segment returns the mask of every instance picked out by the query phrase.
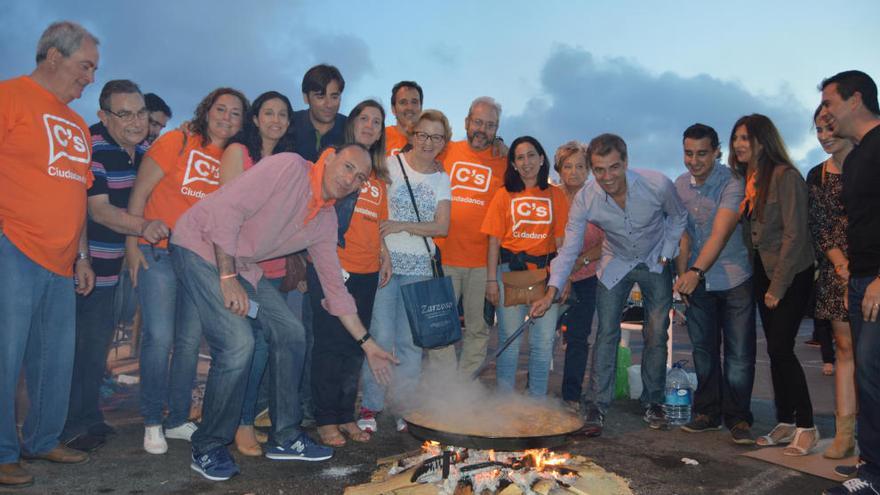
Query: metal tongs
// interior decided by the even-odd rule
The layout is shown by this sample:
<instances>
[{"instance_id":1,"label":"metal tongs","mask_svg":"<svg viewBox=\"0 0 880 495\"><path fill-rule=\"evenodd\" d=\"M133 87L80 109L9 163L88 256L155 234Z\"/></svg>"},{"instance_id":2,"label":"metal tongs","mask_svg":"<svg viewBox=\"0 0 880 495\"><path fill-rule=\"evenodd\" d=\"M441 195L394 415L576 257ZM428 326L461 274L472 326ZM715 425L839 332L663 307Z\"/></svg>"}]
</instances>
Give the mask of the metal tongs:
<instances>
[{"instance_id":1,"label":"metal tongs","mask_svg":"<svg viewBox=\"0 0 880 495\"><path fill-rule=\"evenodd\" d=\"M524 321L511 336L506 339L496 352L493 359L497 360L497 359L510 345L514 341L528 328L535 322L529 315L527 315ZM492 360L486 360L477 370L472 373L471 380L476 380L489 364Z\"/></svg>"}]
</instances>

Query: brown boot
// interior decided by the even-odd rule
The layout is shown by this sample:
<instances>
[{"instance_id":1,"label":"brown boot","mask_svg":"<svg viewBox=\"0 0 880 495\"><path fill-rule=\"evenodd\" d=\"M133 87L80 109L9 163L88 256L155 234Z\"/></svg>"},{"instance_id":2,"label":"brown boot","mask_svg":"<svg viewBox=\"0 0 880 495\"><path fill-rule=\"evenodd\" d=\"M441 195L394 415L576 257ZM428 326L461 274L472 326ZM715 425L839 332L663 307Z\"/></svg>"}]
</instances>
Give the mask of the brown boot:
<instances>
[{"instance_id":1,"label":"brown boot","mask_svg":"<svg viewBox=\"0 0 880 495\"><path fill-rule=\"evenodd\" d=\"M836 430L834 440L823 453L823 457L830 459L841 459L854 453L855 442L854 437L855 415L850 415L846 416L836 416Z\"/></svg>"},{"instance_id":2,"label":"brown boot","mask_svg":"<svg viewBox=\"0 0 880 495\"><path fill-rule=\"evenodd\" d=\"M50 451L40 454L30 454L22 453L22 457L29 460L44 460L57 463L68 464L76 464L83 463L89 460L89 456L87 453L69 448L63 444L59 444Z\"/></svg>"},{"instance_id":3,"label":"brown boot","mask_svg":"<svg viewBox=\"0 0 880 495\"><path fill-rule=\"evenodd\" d=\"M263 454L262 450L256 438L254 426L250 425L240 425L236 431L235 440L236 449L245 456L258 457Z\"/></svg>"},{"instance_id":4,"label":"brown boot","mask_svg":"<svg viewBox=\"0 0 880 495\"><path fill-rule=\"evenodd\" d=\"M34 480L33 476L25 470L19 462L10 463L0 464L0 487L21 487L30 486Z\"/></svg>"}]
</instances>

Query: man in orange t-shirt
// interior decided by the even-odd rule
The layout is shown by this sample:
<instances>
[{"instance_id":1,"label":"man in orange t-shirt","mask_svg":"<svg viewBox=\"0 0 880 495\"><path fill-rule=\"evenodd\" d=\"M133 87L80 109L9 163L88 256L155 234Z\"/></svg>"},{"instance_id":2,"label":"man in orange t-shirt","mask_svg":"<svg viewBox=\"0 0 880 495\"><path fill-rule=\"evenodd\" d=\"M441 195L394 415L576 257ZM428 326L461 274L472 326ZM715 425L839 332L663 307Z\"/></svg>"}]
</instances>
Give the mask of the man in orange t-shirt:
<instances>
[{"instance_id":1,"label":"man in orange t-shirt","mask_svg":"<svg viewBox=\"0 0 880 495\"><path fill-rule=\"evenodd\" d=\"M396 125L386 127L386 152L388 156L393 156L400 152L408 142L407 129L421 113L423 100L423 91L420 85L413 81L400 81L392 87L391 102L391 109L397 121Z\"/></svg>"},{"instance_id":2,"label":"man in orange t-shirt","mask_svg":"<svg viewBox=\"0 0 880 495\"><path fill-rule=\"evenodd\" d=\"M58 443L67 413L74 353L75 321L75 293L88 294L94 286L94 273L90 266L85 230L87 191L92 182L89 130L81 117L67 106L93 81L98 61L97 39L76 23L60 22L50 25L37 43L36 68L30 75L0 82L0 275L0 448L0 487L30 485L34 477L19 464L20 456L65 463L86 462L88 455L68 448ZM23 364L31 407L23 426L21 447L17 431L15 399L18 379Z\"/></svg>"},{"instance_id":3,"label":"man in orange t-shirt","mask_svg":"<svg viewBox=\"0 0 880 495\"><path fill-rule=\"evenodd\" d=\"M473 101L465 121L467 139L449 143L439 158L450 178L452 197L449 232L448 237L434 240L441 252L444 274L451 277L456 298L462 298L465 324L458 368L462 376L470 376L484 362L489 338L489 328L483 319L488 241L488 237L479 231L493 196L502 185L507 163L506 153L498 153L494 146L502 107L491 97L480 97ZM454 348L450 347L429 351L429 357L440 367L455 362Z\"/></svg>"}]
</instances>

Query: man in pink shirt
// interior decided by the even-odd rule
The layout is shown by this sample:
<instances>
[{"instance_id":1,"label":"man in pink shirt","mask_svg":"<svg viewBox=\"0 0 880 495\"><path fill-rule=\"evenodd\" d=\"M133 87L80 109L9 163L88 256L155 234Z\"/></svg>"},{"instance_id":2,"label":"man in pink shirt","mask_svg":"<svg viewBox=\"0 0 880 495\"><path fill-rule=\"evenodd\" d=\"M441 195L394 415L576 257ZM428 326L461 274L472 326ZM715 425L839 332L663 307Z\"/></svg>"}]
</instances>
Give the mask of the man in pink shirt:
<instances>
[{"instance_id":1,"label":"man in pink shirt","mask_svg":"<svg viewBox=\"0 0 880 495\"><path fill-rule=\"evenodd\" d=\"M225 446L231 442L238 425L253 346L253 333L245 316L258 318L269 338L272 428L265 454L269 459L318 461L331 458L334 450L314 443L299 427L302 417L298 387L303 371L305 340L303 325L290 311L280 295L263 276L257 262L308 249L324 291L323 306L338 318L361 346L378 381L388 383L394 358L377 345L359 320L354 301L345 288L336 249L337 220L333 202L357 190L371 173L370 154L361 146L353 143L333 152L313 166L295 153L274 154L192 207L178 220L172 240L172 262L197 306L213 361L208 377L201 424L192 437L192 468L210 480L223 481L240 472Z\"/></svg>"}]
</instances>

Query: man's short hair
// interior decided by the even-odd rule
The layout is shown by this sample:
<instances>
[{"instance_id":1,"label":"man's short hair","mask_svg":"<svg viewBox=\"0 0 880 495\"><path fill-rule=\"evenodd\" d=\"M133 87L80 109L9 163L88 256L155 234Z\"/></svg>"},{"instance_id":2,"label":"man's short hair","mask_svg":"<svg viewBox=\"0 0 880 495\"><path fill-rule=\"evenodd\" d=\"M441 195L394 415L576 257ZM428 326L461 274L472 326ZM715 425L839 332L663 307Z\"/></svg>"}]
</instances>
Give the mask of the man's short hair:
<instances>
[{"instance_id":1,"label":"man's short hair","mask_svg":"<svg viewBox=\"0 0 880 495\"><path fill-rule=\"evenodd\" d=\"M401 81L393 86L391 96L391 104L393 107L396 103L396 95L399 89L404 88L412 88L418 91L419 97L420 102L423 102L423 91L420 85L413 81Z\"/></svg>"},{"instance_id":2,"label":"man's short hair","mask_svg":"<svg viewBox=\"0 0 880 495\"><path fill-rule=\"evenodd\" d=\"M158 111L166 114L170 118L173 116L170 108L164 100L160 97L154 93L148 93L144 95L146 107L149 112L154 112Z\"/></svg>"},{"instance_id":3,"label":"man's short hair","mask_svg":"<svg viewBox=\"0 0 880 495\"><path fill-rule=\"evenodd\" d=\"M848 100L856 91L861 94L862 101L866 108L874 115L880 115L880 106L878 106L878 98L877 85L869 75L861 71L855 70L849 70L837 74L829 78L824 79L820 85L820 90L824 90L829 85L833 83L837 84L837 91L843 100Z\"/></svg>"},{"instance_id":4,"label":"man's short hair","mask_svg":"<svg viewBox=\"0 0 880 495\"><path fill-rule=\"evenodd\" d=\"M99 105L102 110L107 111L111 111L111 105L110 101L113 94L132 94L130 93L143 94L137 84L129 80L111 80L104 85L101 91L99 99Z\"/></svg>"},{"instance_id":5,"label":"man's short hair","mask_svg":"<svg viewBox=\"0 0 880 495\"><path fill-rule=\"evenodd\" d=\"M708 138L712 149L718 149L720 145L718 134L712 127L701 123L695 123L686 129L683 134L682 143L686 139L700 140Z\"/></svg>"},{"instance_id":6,"label":"man's short hair","mask_svg":"<svg viewBox=\"0 0 880 495\"><path fill-rule=\"evenodd\" d=\"M593 138L590 142L587 149L587 162L591 169L592 165L591 159L593 155L605 156L614 151L618 152L622 161L627 161L627 147L625 142L620 136L609 133L605 133Z\"/></svg>"},{"instance_id":7,"label":"man's short hair","mask_svg":"<svg viewBox=\"0 0 880 495\"><path fill-rule=\"evenodd\" d=\"M466 116L470 117L475 107L479 105L486 105L492 107L496 112L499 122L501 118L502 109L501 105L494 98L487 96L482 96L473 100L469 108L468 115Z\"/></svg>"},{"instance_id":8,"label":"man's short hair","mask_svg":"<svg viewBox=\"0 0 880 495\"><path fill-rule=\"evenodd\" d=\"M79 49L84 38L92 40L96 46L99 44L99 40L79 24L69 21L60 21L51 24L42 34L37 44L36 59L37 64L46 59L51 48L57 49L64 57L68 57Z\"/></svg>"},{"instance_id":9,"label":"man's short hair","mask_svg":"<svg viewBox=\"0 0 880 495\"><path fill-rule=\"evenodd\" d=\"M340 72L335 66L324 64L319 64L309 69L305 74L302 81L302 93L307 94L311 92L315 92L321 94L325 93L327 86L334 80L338 82L340 93L344 92L345 82Z\"/></svg>"}]
</instances>

